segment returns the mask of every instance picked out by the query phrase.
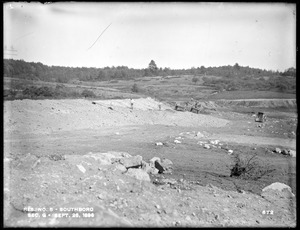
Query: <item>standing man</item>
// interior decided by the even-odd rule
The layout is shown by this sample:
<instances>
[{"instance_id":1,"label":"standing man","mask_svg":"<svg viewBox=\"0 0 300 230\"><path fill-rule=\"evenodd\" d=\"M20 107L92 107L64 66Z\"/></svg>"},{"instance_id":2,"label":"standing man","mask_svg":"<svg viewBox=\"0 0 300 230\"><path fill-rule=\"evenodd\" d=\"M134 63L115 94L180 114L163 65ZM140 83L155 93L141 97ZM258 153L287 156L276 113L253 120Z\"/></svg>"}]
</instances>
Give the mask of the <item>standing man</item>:
<instances>
[{"instance_id":1,"label":"standing man","mask_svg":"<svg viewBox=\"0 0 300 230\"><path fill-rule=\"evenodd\" d=\"M134 101L131 97L130 100L131 109L133 109L133 105Z\"/></svg>"},{"instance_id":2,"label":"standing man","mask_svg":"<svg viewBox=\"0 0 300 230\"><path fill-rule=\"evenodd\" d=\"M161 107L162 103L160 101L158 104L159 110L161 110Z\"/></svg>"}]
</instances>

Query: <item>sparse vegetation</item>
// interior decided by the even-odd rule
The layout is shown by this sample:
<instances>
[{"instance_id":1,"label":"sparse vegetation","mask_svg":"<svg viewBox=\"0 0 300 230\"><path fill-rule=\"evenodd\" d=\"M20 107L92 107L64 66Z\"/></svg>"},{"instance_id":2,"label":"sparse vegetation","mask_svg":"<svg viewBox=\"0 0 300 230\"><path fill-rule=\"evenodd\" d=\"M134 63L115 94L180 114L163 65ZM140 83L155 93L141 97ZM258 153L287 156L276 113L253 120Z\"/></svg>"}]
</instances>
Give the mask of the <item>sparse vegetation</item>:
<instances>
[{"instance_id":1,"label":"sparse vegetation","mask_svg":"<svg viewBox=\"0 0 300 230\"><path fill-rule=\"evenodd\" d=\"M230 170L231 172L230 177L238 177L242 179L248 179L257 180L263 177L264 176L268 175L274 171L276 170L271 166L265 163L262 163L258 158L256 154L246 158L242 158L240 154L236 154L234 155L233 156L233 160L234 164L232 165Z\"/></svg>"}]
</instances>

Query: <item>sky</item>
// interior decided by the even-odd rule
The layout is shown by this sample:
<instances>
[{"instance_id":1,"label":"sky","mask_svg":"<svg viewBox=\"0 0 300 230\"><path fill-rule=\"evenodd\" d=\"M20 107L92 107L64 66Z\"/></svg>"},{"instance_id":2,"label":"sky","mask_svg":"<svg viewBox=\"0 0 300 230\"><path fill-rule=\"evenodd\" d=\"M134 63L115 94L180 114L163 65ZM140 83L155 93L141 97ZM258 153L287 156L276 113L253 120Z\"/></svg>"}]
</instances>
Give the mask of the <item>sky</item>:
<instances>
[{"instance_id":1,"label":"sky","mask_svg":"<svg viewBox=\"0 0 300 230\"><path fill-rule=\"evenodd\" d=\"M166 2L162 3L118 3L92 2L88 3L80 2L51 3L45 4L40 3L12 2L3 4L4 20L3 32L4 36L4 58L20 59L30 62L40 62L48 66L90 67L102 68L108 66L127 66L131 68L147 68L152 59L159 68L183 69L195 68L203 66L210 67L238 64L242 66L278 71L283 71L291 67L296 67L296 4L276 3L177 3Z\"/></svg>"}]
</instances>

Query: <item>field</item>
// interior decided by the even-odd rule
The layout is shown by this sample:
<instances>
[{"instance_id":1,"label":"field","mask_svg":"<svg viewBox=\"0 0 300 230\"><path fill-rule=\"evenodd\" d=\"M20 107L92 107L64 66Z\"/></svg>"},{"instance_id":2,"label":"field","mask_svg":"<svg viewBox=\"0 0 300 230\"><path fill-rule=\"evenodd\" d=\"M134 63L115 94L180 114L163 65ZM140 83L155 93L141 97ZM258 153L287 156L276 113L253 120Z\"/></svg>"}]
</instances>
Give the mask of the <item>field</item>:
<instances>
[{"instance_id":1,"label":"field","mask_svg":"<svg viewBox=\"0 0 300 230\"><path fill-rule=\"evenodd\" d=\"M266 91L218 91L211 87L204 86L200 76L197 82L192 81L193 75L163 77L147 77L128 80L117 80L93 82L59 83L64 92L77 92L73 98L37 98L18 100L5 100L4 105L4 164L6 176L4 182L4 218L7 226L55 226L91 226L169 227L173 226L192 227L229 227L250 226L293 227L296 223L296 198L286 192L263 193L262 189L275 182L283 183L291 187L291 192L296 195L296 158L275 151L277 148L296 151L297 107L295 94ZM149 162L152 157L166 158L173 162L172 173L150 175L151 182L136 179L119 172L113 164L95 164L85 156L89 153L107 153L112 152L126 152L133 156L140 155L145 162ZM82 206L92 206L97 217L90 219L49 217L45 218L29 218L24 208L29 206L52 208ZM256 167L261 170L271 169L268 173L257 178L253 177L245 178L231 175L231 170L237 156L245 159L255 155L258 163ZM55 89L58 83L29 81L6 78L3 85L7 89L33 86L38 87L45 86ZM182 112L173 110L175 103L188 101L192 98L199 101L204 109L203 113L197 114L186 111ZM264 112L268 119L264 123L256 122L254 115L258 112ZM84 88L95 93L95 97L81 97ZM129 97L134 99L133 109L130 108ZM158 180L170 182L157 184ZM163 103L159 111L159 101ZM265 211L273 211L268 216ZM136 90L131 90L136 83Z\"/></svg>"}]
</instances>

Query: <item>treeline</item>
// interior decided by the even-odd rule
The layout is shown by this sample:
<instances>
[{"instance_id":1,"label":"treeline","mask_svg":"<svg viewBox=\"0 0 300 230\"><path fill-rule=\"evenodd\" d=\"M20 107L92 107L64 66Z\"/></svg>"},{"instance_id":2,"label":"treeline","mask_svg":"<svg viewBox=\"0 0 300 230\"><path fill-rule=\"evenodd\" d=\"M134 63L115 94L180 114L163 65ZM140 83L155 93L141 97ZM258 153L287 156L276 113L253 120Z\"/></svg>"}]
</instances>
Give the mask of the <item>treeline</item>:
<instances>
[{"instance_id":1,"label":"treeline","mask_svg":"<svg viewBox=\"0 0 300 230\"><path fill-rule=\"evenodd\" d=\"M4 59L4 77L10 77L31 80L37 80L64 83L75 81L101 81L118 79L119 80L133 79L146 76L163 76L186 75L195 75L193 76L208 75L221 76L230 78L235 77L241 78L245 77L288 76L296 77L296 69L291 68L284 72L265 70L255 68L239 66L236 62L234 66L208 67L201 66L196 68L182 69L158 68L153 60L152 60L147 68L143 69L138 69L128 68L127 66L109 67L102 68L72 67L48 66L41 63L27 62L22 60Z\"/></svg>"}]
</instances>

